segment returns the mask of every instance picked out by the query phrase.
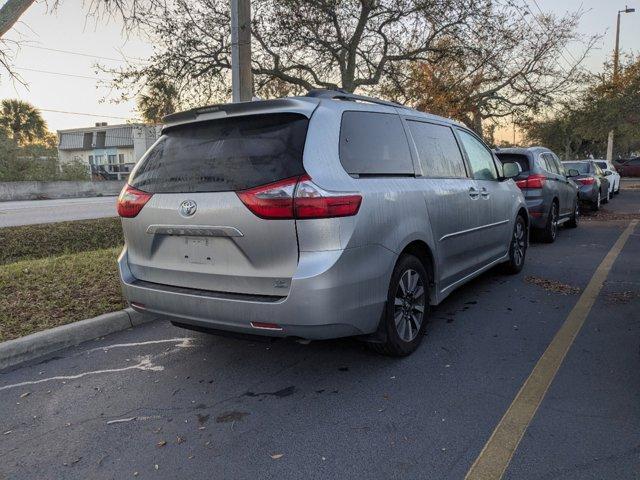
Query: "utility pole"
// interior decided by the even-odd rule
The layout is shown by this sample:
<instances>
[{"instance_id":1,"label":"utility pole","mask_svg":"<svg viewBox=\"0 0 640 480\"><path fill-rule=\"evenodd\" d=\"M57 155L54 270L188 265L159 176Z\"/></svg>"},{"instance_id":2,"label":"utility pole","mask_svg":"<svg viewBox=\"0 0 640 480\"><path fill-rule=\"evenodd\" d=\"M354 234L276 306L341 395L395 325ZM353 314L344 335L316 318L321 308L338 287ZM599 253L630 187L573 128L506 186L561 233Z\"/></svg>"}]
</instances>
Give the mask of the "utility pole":
<instances>
[{"instance_id":1,"label":"utility pole","mask_svg":"<svg viewBox=\"0 0 640 480\"><path fill-rule=\"evenodd\" d=\"M631 13L635 12L635 8L630 8L626 5L624 10L619 10L617 14L616 36L613 63L613 78L614 88L617 86L619 73L619 47L620 25L620 13ZM607 155L607 160L611 162L613 159L614 135L614 129L611 129L608 136Z\"/></svg>"},{"instance_id":2,"label":"utility pole","mask_svg":"<svg viewBox=\"0 0 640 480\"><path fill-rule=\"evenodd\" d=\"M231 0L231 29L232 67L232 101L236 102L251 101L253 94L253 80L251 68L251 7L250 0Z\"/></svg>"}]
</instances>

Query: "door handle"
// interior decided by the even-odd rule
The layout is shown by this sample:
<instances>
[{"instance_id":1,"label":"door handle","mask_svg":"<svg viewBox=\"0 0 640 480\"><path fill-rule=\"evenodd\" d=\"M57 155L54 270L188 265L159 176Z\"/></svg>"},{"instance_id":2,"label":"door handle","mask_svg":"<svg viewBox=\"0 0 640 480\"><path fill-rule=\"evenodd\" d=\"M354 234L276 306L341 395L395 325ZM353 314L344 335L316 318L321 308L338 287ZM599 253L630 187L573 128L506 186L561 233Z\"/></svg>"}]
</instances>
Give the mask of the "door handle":
<instances>
[{"instance_id":1,"label":"door handle","mask_svg":"<svg viewBox=\"0 0 640 480\"><path fill-rule=\"evenodd\" d=\"M473 199L477 199L479 196L480 195L478 191L475 187L470 187L469 190L469 196Z\"/></svg>"},{"instance_id":2,"label":"door handle","mask_svg":"<svg viewBox=\"0 0 640 480\"><path fill-rule=\"evenodd\" d=\"M486 187L482 187L481 192L482 197L485 198L489 198L490 195Z\"/></svg>"}]
</instances>

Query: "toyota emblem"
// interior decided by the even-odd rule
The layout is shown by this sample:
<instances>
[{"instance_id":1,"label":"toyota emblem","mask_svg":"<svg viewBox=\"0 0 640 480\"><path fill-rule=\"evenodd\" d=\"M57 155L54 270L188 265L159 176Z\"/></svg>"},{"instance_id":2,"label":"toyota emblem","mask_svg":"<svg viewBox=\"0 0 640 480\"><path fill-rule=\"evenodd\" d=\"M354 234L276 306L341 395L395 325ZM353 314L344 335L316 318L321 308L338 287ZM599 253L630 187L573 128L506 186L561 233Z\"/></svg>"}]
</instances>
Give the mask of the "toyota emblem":
<instances>
[{"instance_id":1,"label":"toyota emblem","mask_svg":"<svg viewBox=\"0 0 640 480\"><path fill-rule=\"evenodd\" d=\"M194 215L197 209L197 205L195 201L191 200L185 200L180 204L179 211L180 214L185 217L189 217Z\"/></svg>"}]
</instances>

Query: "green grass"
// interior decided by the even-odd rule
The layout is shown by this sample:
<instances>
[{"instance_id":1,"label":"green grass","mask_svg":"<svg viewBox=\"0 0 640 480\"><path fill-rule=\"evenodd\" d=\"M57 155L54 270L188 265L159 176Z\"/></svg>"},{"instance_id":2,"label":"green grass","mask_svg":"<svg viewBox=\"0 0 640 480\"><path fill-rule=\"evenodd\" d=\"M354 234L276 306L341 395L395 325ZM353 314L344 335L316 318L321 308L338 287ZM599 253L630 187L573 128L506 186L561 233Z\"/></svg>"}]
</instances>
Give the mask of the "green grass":
<instances>
[{"instance_id":1,"label":"green grass","mask_svg":"<svg viewBox=\"0 0 640 480\"><path fill-rule=\"evenodd\" d=\"M121 225L119 217L99 219L0 228L0 265L7 264L23 260L41 258L57 255L82 252L119 246L124 244Z\"/></svg>"},{"instance_id":2,"label":"green grass","mask_svg":"<svg viewBox=\"0 0 640 480\"><path fill-rule=\"evenodd\" d=\"M125 306L121 293L116 263L120 248L117 247L44 258L18 261L10 264L0 265L0 341L5 341L46 329L118 310ZM66 245L70 249L76 247L76 243L70 242ZM104 235L103 240L114 240L110 235ZM25 239L26 243L35 244L34 239Z\"/></svg>"}]
</instances>

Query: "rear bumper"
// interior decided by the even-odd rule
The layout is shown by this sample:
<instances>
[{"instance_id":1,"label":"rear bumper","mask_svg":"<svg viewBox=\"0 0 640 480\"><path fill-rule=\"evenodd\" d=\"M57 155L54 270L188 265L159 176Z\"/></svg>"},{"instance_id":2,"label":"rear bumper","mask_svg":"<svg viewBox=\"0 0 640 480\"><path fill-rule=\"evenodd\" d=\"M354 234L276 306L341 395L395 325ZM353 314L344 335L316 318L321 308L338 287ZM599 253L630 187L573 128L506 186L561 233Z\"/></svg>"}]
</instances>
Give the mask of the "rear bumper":
<instances>
[{"instance_id":1,"label":"rear bumper","mask_svg":"<svg viewBox=\"0 0 640 480\"><path fill-rule=\"evenodd\" d=\"M579 187L578 193L578 197L579 201L587 203L596 203L597 197L598 189L596 185L586 185Z\"/></svg>"},{"instance_id":2,"label":"rear bumper","mask_svg":"<svg viewBox=\"0 0 640 480\"><path fill-rule=\"evenodd\" d=\"M550 206L546 206L542 197L538 197L536 198L525 198L530 219L530 227L536 229L541 229L545 228L547 221L548 213L549 215Z\"/></svg>"},{"instance_id":3,"label":"rear bumper","mask_svg":"<svg viewBox=\"0 0 640 480\"><path fill-rule=\"evenodd\" d=\"M178 322L199 327L243 333L280 337L298 337L308 339L324 339L367 334L376 331L386 299L389 280L397 255L384 247L373 245L351 249L316 252L301 252L298 267L292 280L289 294L285 297L259 297L247 295L229 294L160 285L137 280L129 270L126 246L118 260L122 287L125 296L135 309L165 316ZM251 322L276 323L281 330L270 330L253 327Z\"/></svg>"}]
</instances>

